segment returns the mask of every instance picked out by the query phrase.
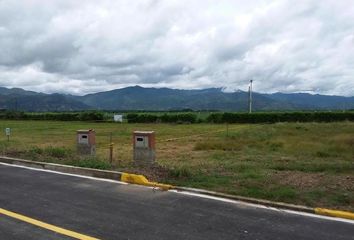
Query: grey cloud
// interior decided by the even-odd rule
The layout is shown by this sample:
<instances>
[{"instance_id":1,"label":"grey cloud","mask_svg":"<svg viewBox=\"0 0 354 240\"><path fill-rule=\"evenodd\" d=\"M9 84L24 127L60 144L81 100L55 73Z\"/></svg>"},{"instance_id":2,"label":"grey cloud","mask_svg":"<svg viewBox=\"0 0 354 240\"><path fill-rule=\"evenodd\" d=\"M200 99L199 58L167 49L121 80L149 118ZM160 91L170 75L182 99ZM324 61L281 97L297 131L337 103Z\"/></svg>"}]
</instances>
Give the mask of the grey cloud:
<instances>
[{"instance_id":1,"label":"grey cloud","mask_svg":"<svg viewBox=\"0 0 354 240\"><path fill-rule=\"evenodd\" d=\"M318 0L292 1L288 0L220 1L159 1L155 0L121 1L105 0L98 2L93 0L83 1L55 0L51 1L35 0L21 2L6 0L0 2L0 86L20 87L30 90L46 92L60 92L82 94L139 84L145 86L185 88L225 87L229 89L246 89L249 79L255 79L255 90L260 92L295 91L313 90L318 93L349 95L354 95L354 6L350 1Z\"/></svg>"}]
</instances>

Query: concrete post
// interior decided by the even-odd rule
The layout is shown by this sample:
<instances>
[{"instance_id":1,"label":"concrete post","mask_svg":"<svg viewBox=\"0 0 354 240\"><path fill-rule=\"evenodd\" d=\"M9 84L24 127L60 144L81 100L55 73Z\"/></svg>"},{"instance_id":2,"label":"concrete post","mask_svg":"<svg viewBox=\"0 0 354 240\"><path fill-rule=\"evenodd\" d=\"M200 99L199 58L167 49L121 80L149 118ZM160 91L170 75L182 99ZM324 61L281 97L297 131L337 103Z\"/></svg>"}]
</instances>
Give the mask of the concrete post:
<instances>
[{"instance_id":1,"label":"concrete post","mask_svg":"<svg viewBox=\"0 0 354 240\"><path fill-rule=\"evenodd\" d=\"M153 131L134 131L133 134L133 139L134 163L137 165L152 166L155 162L155 132Z\"/></svg>"}]
</instances>

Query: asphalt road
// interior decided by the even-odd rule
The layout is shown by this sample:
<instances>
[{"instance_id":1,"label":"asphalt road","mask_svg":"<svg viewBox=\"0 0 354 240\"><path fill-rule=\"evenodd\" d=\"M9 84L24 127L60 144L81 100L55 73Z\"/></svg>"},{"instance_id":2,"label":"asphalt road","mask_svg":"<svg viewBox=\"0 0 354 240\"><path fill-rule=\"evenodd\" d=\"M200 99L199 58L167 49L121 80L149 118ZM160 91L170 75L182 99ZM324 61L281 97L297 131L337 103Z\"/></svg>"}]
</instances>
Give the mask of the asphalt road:
<instances>
[{"instance_id":1,"label":"asphalt road","mask_svg":"<svg viewBox=\"0 0 354 240\"><path fill-rule=\"evenodd\" d=\"M280 211L231 202L227 202L172 192L157 191L150 188L64 175L9 166L0 164L0 209L4 209L66 229L100 239L234 239L317 239L325 240L354 239L354 223L329 220L324 218L312 217ZM60 234L5 215L0 213L0 239L37 239L73 239Z\"/></svg>"}]
</instances>

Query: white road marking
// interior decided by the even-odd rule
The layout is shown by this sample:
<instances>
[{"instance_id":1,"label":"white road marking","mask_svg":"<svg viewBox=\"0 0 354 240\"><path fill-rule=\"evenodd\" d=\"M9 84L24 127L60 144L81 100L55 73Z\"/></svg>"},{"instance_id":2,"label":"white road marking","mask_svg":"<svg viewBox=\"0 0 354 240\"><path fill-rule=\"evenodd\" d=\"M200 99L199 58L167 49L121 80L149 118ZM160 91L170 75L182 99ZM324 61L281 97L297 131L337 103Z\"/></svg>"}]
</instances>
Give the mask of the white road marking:
<instances>
[{"instance_id":1,"label":"white road marking","mask_svg":"<svg viewBox=\"0 0 354 240\"><path fill-rule=\"evenodd\" d=\"M100 178L88 176L75 174L65 173L51 170L35 168L31 167L24 166L11 164L3 163L0 162L1 165L6 165L6 166L22 168L32 170L38 171L47 172L53 173L61 175L72 176L76 177L89 179L98 181L102 181L116 183L124 185L127 185L128 183L123 182L116 180Z\"/></svg>"},{"instance_id":2,"label":"white road marking","mask_svg":"<svg viewBox=\"0 0 354 240\"><path fill-rule=\"evenodd\" d=\"M354 220L344 219L340 218L330 217L303 212L300 212L292 210L281 209L273 207L240 201L224 198L201 194L184 191L170 190L168 191L171 192L191 196L208 199L235 204L239 206L258 208L271 210L273 211L289 213L291 214L305 216L309 217L342 222L354 224ZM25 166L10 164L0 162L1 165L6 165L6 166L22 168L32 170L52 173L62 175L72 176L76 177L89 179L98 181L102 181L116 183L124 185L129 184L127 183L115 180L99 178L81 175L66 173L51 170L34 168ZM145 188L155 189L153 187L138 185Z\"/></svg>"},{"instance_id":3,"label":"white road marking","mask_svg":"<svg viewBox=\"0 0 354 240\"><path fill-rule=\"evenodd\" d=\"M192 196L209 199L219 201L230 203L232 203L240 206L257 208L266 209L279 212L283 212L298 215L316 218L328 220L336 221L354 224L354 220L339 218L331 217L320 215L309 213L304 212L300 212L292 210L282 209L258 204L250 203L245 202L236 200L229 199L218 197L207 195L195 193L184 191L170 190L168 191L178 193L180 194Z\"/></svg>"}]
</instances>

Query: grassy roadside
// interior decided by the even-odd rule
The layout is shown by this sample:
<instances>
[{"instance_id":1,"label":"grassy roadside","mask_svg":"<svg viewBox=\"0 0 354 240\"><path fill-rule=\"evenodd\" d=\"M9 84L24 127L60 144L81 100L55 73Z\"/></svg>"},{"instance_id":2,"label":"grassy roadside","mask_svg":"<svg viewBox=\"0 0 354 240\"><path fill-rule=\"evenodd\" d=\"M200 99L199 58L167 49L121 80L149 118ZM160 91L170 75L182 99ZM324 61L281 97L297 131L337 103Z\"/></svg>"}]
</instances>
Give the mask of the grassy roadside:
<instances>
[{"instance_id":1,"label":"grassy roadside","mask_svg":"<svg viewBox=\"0 0 354 240\"><path fill-rule=\"evenodd\" d=\"M0 130L8 127L12 128L12 135L9 143L3 135L0 141L0 153L29 159L62 163L95 168L108 169L112 168L118 170L145 174L153 180L184 186L196 187L228 193L305 205L354 211L354 122L328 123L291 123L243 125L228 125L228 134L226 125L197 124L191 125L98 123L30 121L0 121ZM151 169L141 169L133 166L132 161L131 132L134 130L155 130L157 135L157 150L158 166ZM75 130L93 128L97 131L97 158L78 158L75 149ZM113 132L115 160L111 166L107 161L109 137L109 132Z\"/></svg>"}]
</instances>

